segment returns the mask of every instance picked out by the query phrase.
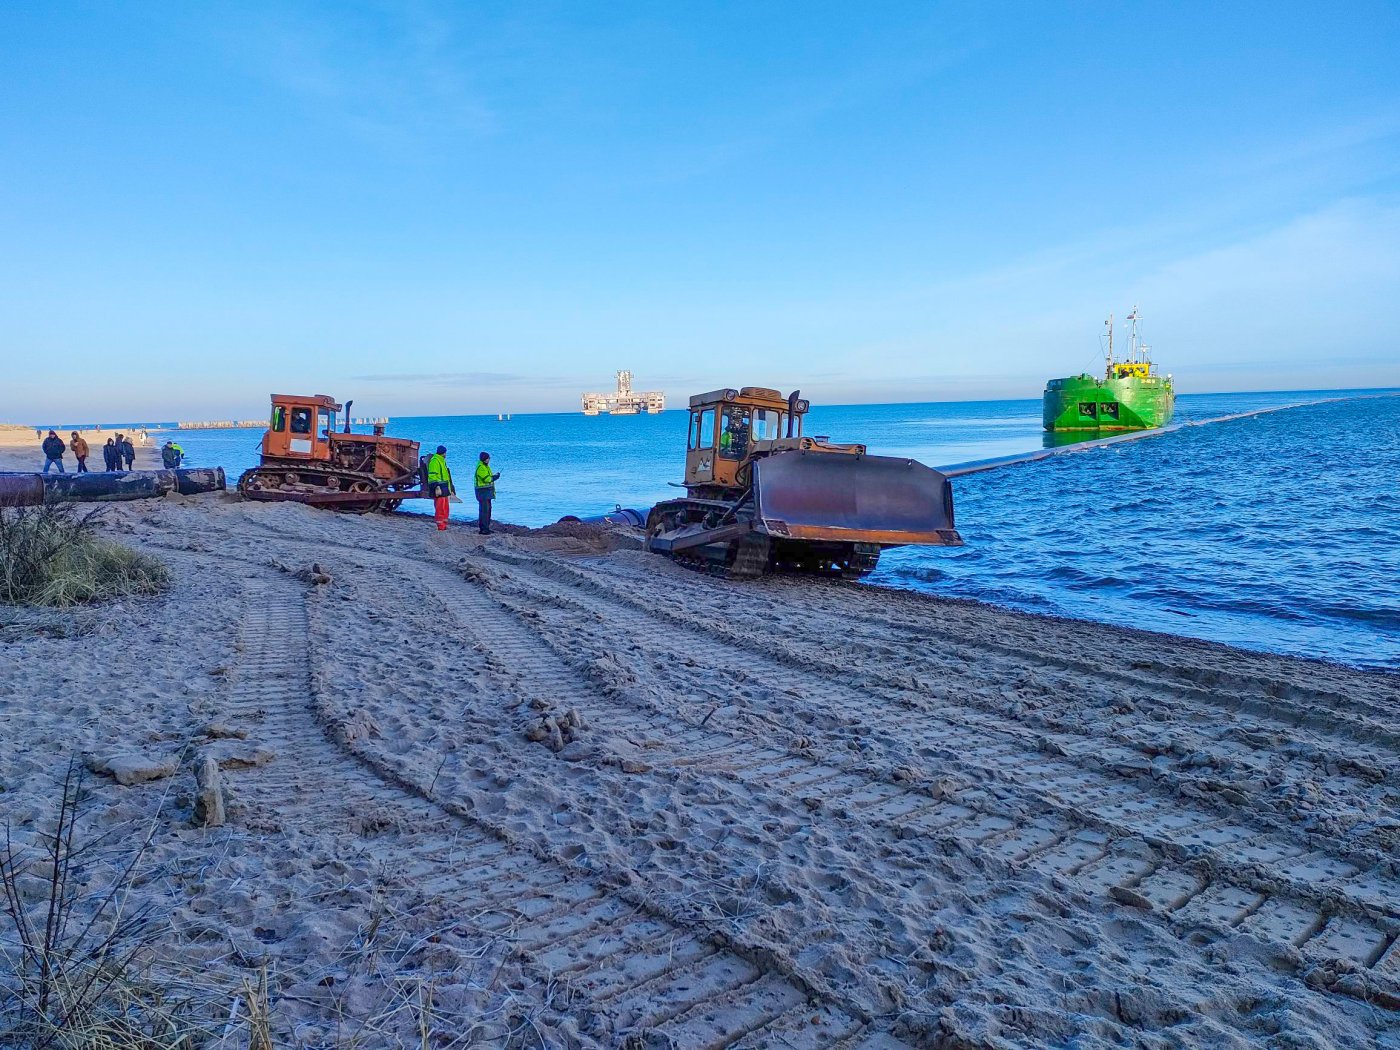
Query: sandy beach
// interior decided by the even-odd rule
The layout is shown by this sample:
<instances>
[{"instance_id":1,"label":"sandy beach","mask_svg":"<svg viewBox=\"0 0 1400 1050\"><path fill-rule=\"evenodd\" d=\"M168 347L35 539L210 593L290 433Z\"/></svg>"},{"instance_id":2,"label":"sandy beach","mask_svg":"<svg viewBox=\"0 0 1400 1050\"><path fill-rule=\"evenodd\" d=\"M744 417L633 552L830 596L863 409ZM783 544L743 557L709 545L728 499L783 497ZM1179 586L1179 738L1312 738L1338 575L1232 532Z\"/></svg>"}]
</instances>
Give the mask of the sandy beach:
<instances>
[{"instance_id":1,"label":"sandy beach","mask_svg":"<svg viewBox=\"0 0 1400 1050\"><path fill-rule=\"evenodd\" d=\"M37 472L42 470L45 460L41 447L43 437L33 427L0 426L0 472ZM158 432L149 432L150 444L142 445L138 443L135 433L127 434L132 437L136 455L133 466L135 470L161 470L160 444L165 440ZM102 447L121 430L84 430L79 432L91 447L87 464L89 471L99 472L103 469ZM62 458L65 472L74 472L77 468L76 456L68 449ZM72 442L72 430L58 431L66 447Z\"/></svg>"},{"instance_id":2,"label":"sandy beach","mask_svg":"<svg viewBox=\"0 0 1400 1050\"><path fill-rule=\"evenodd\" d=\"M87 834L119 827L123 842L153 835L132 895L161 916L153 974L201 982L230 1015L225 1046L246 1046L247 982L266 974L277 1046L430 1045L613 1047L1395 1046L1400 1022L1400 713L1394 676L852 584L780 577L740 583L706 577L640 551L633 536L578 527L481 537L404 515L353 517L220 495L111 505L104 530L167 563L175 580L168 595L67 612L0 612L0 800L19 843L50 829L68 760L153 775L129 786L93 774L81 824ZM227 823L196 827L192 767L206 754L221 765Z\"/></svg>"}]
</instances>

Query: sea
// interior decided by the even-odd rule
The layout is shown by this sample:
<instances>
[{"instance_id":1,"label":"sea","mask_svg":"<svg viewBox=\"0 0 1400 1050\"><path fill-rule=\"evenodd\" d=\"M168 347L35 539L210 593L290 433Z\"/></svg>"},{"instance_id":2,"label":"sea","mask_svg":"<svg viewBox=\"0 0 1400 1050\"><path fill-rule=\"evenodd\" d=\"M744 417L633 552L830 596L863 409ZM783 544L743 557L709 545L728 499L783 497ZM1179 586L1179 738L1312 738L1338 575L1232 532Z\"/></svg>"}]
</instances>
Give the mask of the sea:
<instances>
[{"instance_id":1,"label":"sea","mask_svg":"<svg viewBox=\"0 0 1400 1050\"><path fill-rule=\"evenodd\" d=\"M886 551L866 583L976 600L1010 608L1184 635L1247 648L1400 671L1400 397L1372 390L1179 395L1175 422L1197 421L1286 405L1299 406L971 474L954 481L957 526L966 543L962 548L907 547ZM469 479L479 450L489 450L500 476L496 518L537 528L568 514L587 516L625 507L643 509L680 492L688 413L674 409L657 415L583 417L580 413L393 418L388 433L420 441L427 451L443 443L458 478ZM914 458L936 467L1032 452L1046 446L1038 399L949 403L813 406L805 433L867 444L871 453ZM232 481L258 459L259 430L192 430L176 432L192 466L222 465ZM452 514L473 519L476 504L468 497Z\"/></svg>"}]
</instances>

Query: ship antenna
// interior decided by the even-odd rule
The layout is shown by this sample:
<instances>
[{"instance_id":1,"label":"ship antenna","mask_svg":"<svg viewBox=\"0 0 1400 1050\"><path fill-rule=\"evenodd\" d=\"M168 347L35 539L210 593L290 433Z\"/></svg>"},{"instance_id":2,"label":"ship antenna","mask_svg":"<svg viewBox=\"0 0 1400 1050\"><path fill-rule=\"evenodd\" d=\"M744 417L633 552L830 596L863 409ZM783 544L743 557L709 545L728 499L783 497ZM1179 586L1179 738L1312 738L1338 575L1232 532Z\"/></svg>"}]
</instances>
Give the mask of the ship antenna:
<instances>
[{"instance_id":1,"label":"ship antenna","mask_svg":"<svg viewBox=\"0 0 1400 1050\"><path fill-rule=\"evenodd\" d=\"M1111 377L1113 365L1113 316L1111 312L1105 322L1106 327L1108 347L1106 369L1106 377Z\"/></svg>"},{"instance_id":2,"label":"ship antenna","mask_svg":"<svg viewBox=\"0 0 1400 1050\"><path fill-rule=\"evenodd\" d=\"M1136 303L1128 319L1132 322L1131 328L1130 347L1130 360L1135 363L1140 363L1139 338L1138 331L1139 309Z\"/></svg>"}]
</instances>

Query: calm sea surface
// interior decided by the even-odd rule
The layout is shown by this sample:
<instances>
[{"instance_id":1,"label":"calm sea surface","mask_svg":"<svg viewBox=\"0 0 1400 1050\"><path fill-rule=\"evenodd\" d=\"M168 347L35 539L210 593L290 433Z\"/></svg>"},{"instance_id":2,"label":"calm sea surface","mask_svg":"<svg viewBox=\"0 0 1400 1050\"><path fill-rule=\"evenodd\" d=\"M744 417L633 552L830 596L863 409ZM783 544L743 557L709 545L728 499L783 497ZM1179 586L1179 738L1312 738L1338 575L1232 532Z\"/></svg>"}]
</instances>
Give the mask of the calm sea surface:
<instances>
[{"instance_id":1,"label":"calm sea surface","mask_svg":"<svg viewBox=\"0 0 1400 1050\"><path fill-rule=\"evenodd\" d=\"M967 546L958 549L904 548L885 553L872 582L1050 613L1199 637L1259 649L1400 670L1400 396L1312 405L993 470L954 481L958 524ZM395 418L389 433L419 440L427 449L445 443L458 479L468 479L478 450L489 450L501 475L496 512L501 519L539 527L569 512L584 516L621 506L643 508L676 494L683 463L687 413L672 410L657 416L520 415L507 422L484 416ZM807 433L867 443L872 453L905 456L940 466L1040 449L1044 441L1038 400L816 407L809 416ZM223 465L232 480L256 460L260 431L182 431L191 465ZM1177 422L1336 396L1338 392L1184 395L1177 400ZM453 514L474 517L470 497Z\"/></svg>"}]
</instances>

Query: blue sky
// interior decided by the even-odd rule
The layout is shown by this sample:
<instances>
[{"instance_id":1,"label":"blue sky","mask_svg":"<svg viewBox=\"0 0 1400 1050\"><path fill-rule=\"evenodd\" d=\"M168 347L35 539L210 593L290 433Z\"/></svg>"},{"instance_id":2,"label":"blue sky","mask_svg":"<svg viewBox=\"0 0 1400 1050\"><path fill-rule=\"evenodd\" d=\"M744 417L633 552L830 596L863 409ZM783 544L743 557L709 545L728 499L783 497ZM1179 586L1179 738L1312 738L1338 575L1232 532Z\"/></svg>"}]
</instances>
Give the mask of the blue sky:
<instances>
[{"instance_id":1,"label":"blue sky","mask_svg":"<svg viewBox=\"0 0 1400 1050\"><path fill-rule=\"evenodd\" d=\"M575 409L580 390L607 387L618 366L676 397L726 384L798 386L821 402L1037 397L1045 378L1094 365L1103 316L1141 302L1147 337L1182 391L1400 385L1400 4L1342 4L534 3L4 4L0 18L0 420L261 416L269 391L327 391L375 414Z\"/></svg>"}]
</instances>

